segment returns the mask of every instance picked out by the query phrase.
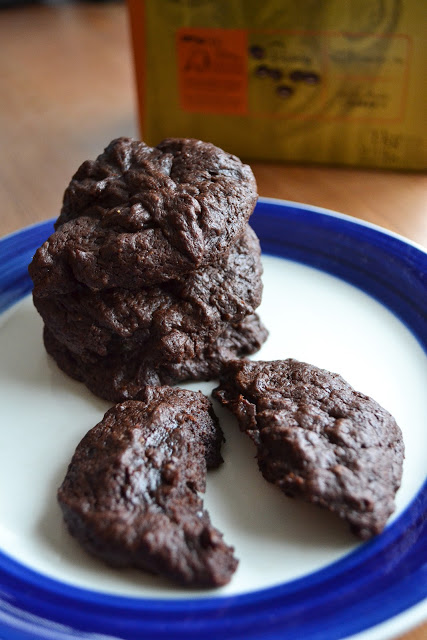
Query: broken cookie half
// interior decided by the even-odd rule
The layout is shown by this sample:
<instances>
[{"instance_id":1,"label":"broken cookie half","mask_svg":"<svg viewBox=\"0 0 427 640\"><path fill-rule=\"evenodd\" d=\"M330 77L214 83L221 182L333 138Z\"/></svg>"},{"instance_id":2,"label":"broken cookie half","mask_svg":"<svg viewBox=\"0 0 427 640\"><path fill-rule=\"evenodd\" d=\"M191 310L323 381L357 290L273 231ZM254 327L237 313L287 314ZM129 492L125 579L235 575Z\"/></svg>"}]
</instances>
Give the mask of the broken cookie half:
<instances>
[{"instance_id":1,"label":"broken cookie half","mask_svg":"<svg viewBox=\"0 0 427 640\"><path fill-rule=\"evenodd\" d=\"M266 480L276 485L288 496L300 498L326 508L348 522L352 531L360 538L366 539L381 532L395 507L394 498L401 481L404 447L401 432L393 417L373 399L356 391L339 375L293 359L265 362L234 360L229 362L213 395L237 417L241 430L246 432L256 444L259 468Z\"/></svg>"},{"instance_id":2,"label":"broken cookie half","mask_svg":"<svg viewBox=\"0 0 427 640\"><path fill-rule=\"evenodd\" d=\"M238 563L233 554L234 549L225 544L221 533L212 526L199 493L205 491L207 469L217 467L222 461L220 450L223 436L210 402L202 393L167 387L147 387L138 399L118 404L108 411L101 422L88 432L77 447L64 480L58 492L58 498L68 529L86 550L113 566L138 568L170 578L184 585L196 587L216 587L228 583Z\"/></svg>"}]
</instances>

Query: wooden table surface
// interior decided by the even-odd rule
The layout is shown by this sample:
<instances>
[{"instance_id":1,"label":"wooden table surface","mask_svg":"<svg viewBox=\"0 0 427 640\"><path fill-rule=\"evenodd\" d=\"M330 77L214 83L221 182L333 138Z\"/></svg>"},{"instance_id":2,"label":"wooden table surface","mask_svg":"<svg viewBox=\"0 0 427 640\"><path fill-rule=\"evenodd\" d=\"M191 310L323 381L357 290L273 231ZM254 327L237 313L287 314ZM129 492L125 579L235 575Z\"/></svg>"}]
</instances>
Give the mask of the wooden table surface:
<instances>
[{"instance_id":1,"label":"wooden table surface","mask_svg":"<svg viewBox=\"0 0 427 640\"><path fill-rule=\"evenodd\" d=\"M0 236L58 214L64 190L71 176L82 161L96 156L112 138L122 135L137 136L136 105L126 10L122 4L82 4L34 6L0 10ZM427 177L421 174L257 163L252 163L261 195L288 199L330 208L380 225L427 247ZM427 640L427 624L401 636L402 640Z\"/></svg>"}]
</instances>

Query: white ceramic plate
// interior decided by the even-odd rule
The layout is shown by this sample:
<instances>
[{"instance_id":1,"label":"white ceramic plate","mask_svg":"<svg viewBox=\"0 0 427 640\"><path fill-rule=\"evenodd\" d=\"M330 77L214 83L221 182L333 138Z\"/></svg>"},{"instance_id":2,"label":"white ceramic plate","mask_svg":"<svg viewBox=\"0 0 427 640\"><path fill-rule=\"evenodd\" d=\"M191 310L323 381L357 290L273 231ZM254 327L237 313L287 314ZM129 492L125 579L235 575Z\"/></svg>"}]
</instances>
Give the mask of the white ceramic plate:
<instances>
[{"instance_id":1,"label":"white ceramic plate","mask_svg":"<svg viewBox=\"0 0 427 640\"><path fill-rule=\"evenodd\" d=\"M251 221L262 242L264 253L264 294L260 314L271 335L254 359L296 358L339 373L358 390L375 398L396 417L404 436L406 451L403 479L396 501L397 509L383 535L361 545L334 516L308 505L287 499L259 475L252 446L227 412L215 405L227 438L222 469L209 474L205 503L214 524L223 532L226 542L235 546L240 565L229 586L216 591L189 591L136 571L116 571L87 556L65 530L55 495L74 450L83 435L100 420L110 404L95 398L84 386L67 378L45 353L41 338L42 324L27 294L32 287L25 270L34 251L52 231L51 222L31 227L1 241L0 315L0 638L7 640L34 638L108 637L121 638L240 638L262 640L284 638L344 638L363 631L362 638L387 638L424 619L426 590L420 574L425 557L425 482L427 439L427 318L426 255L422 249L382 230L333 213L284 202L261 200ZM192 383L184 386L209 393L215 383Z\"/></svg>"}]
</instances>

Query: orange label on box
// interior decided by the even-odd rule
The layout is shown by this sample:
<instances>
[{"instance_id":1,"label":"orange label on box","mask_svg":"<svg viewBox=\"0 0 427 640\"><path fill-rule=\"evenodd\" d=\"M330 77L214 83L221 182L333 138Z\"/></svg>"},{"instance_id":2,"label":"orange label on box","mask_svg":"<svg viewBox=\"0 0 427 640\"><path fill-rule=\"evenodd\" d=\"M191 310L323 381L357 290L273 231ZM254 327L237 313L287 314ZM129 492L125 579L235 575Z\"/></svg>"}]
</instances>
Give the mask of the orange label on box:
<instances>
[{"instance_id":1,"label":"orange label on box","mask_svg":"<svg viewBox=\"0 0 427 640\"><path fill-rule=\"evenodd\" d=\"M278 118L325 121L382 122L401 121L405 109L410 46L409 38L398 34L348 33L319 31L186 28L177 30L177 56L180 106L185 112L246 115L262 118Z\"/></svg>"},{"instance_id":2,"label":"orange label on box","mask_svg":"<svg viewBox=\"0 0 427 640\"><path fill-rule=\"evenodd\" d=\"M186 111L225 114L246 115L248 110L247 38L246 30L233 29L182 28L177 31L178 74L179 90L181 108Z\"/></svg>"}]
</instances>

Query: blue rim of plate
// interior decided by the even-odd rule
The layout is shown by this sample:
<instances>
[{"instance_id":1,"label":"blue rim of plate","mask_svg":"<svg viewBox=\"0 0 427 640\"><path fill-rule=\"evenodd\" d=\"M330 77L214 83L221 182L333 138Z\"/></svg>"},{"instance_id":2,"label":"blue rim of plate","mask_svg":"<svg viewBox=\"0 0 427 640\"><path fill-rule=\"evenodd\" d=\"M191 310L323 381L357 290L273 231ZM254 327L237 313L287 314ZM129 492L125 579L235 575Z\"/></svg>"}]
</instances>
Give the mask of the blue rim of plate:
<instances>
[{"instance_id":1,"label":"blue rim of plate","mask_svg":"<svg viewBox=\"0 0 427 640\"><path fill-rule=\"evenodd\" d=\"M0 637L5 640L28 640L36 638L63 640L79 637L94 640L100 638L186 640L240 639L245 640L338 640L367 630L405 612L427 599L427 517L427 481L405 511L374 539L361 545L344 557L320 570L277 586L237 596L178 599L153 599L117 596L78 588L37 573L0 551ZM374 297L391 310L411 331L427 354L427 253L419 246L380 228L328 210L289 202L261 198L251 219L265 253L297 261L332 274L352 284ZM32 286L26 269L35 250L54 231L52 219L25 229L0 240L0 313L30 293Z\"/></svg>"}]
</instances>

